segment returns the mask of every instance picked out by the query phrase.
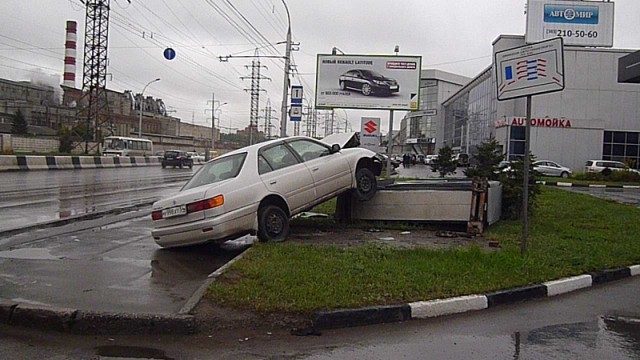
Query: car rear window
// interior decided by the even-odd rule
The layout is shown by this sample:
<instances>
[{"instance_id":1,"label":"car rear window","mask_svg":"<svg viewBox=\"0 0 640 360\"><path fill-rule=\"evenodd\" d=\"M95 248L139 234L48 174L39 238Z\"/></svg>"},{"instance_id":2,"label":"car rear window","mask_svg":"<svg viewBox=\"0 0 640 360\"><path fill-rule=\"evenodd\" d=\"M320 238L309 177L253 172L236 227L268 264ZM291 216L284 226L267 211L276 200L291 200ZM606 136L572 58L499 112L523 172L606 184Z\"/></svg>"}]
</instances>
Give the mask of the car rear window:
<instances>
[{"instance_id":1,"label":"car rear window","mask_svg":"<svg viewBox=\"0 0 640 360\"><path fill-rule=\"evenodd\" d=\"M165 154L166 157L175 157L179 156L179 152L175 151L166 151Z\"/></svg>"},{"instance_id":2,"label":"car rear window","mask_svg":"<svg viewBox=\"0 0 640 360\"><path fill-rule=\"evenodd\" d=\"M589 166L588 167L593 165L593 162L591 161L587 161L585 166Z\"/></svg>"},{"instance_id":3,"label":"car rear window","mask_svg":"<svg viewBox=\"0 0 640 360\"><path fill-rule=\"evenodd\" d=\"M242 168L247 154L245 153L241 153L229 156L219 157L207 163L189 180L181 190L181 191L213 183L236 177Z\"/></svg>"}]
</instances>

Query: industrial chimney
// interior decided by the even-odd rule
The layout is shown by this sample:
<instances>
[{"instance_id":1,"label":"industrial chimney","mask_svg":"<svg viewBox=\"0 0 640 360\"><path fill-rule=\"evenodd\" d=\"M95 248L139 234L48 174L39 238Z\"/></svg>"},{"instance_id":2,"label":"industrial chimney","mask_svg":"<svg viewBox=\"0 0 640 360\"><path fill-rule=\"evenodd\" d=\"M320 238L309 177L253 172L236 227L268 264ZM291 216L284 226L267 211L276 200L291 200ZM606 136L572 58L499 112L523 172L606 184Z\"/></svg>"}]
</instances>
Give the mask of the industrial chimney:
<instances>
[{"instance_id":1,"label":"industrial chimney","mask_svg":"<svg viewBox=\"0 0 640 360\"><path fill-rule=\"evenodd\" d=\"M77 27L76 21L70 21L72 20L66 22L65 54L64 62L64 66L63 85L68 87L75 88L76 60Z\"/></svg>"}]
</instances>

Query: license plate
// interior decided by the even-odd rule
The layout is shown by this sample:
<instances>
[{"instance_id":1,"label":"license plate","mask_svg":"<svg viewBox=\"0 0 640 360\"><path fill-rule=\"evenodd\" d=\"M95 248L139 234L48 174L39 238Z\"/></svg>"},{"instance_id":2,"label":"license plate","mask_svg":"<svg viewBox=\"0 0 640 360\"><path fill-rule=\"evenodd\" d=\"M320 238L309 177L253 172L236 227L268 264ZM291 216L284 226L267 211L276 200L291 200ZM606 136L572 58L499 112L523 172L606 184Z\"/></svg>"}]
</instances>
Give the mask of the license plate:
<instances>
[{"instance_id":1,"label":"license plate","mask_svg":"<svg viewBox=\"0 0 640 360\"><path fill-rule=\"evenodd\" d=\"M162 210L162 214L163 218L169 218L184 215L187 213L185 204L181 206L179 206L166 209Z\"/></svg>"},{"instance_id":2,"label":"license plate","mask_svg":"<svg viewBox=\"0 0 640 360\"><path fill-rule=\"evenodd\" d=\"M392 90L395 90L399 87L395 86L390 86L391 91Z\"/></svg>"}]
</instances>

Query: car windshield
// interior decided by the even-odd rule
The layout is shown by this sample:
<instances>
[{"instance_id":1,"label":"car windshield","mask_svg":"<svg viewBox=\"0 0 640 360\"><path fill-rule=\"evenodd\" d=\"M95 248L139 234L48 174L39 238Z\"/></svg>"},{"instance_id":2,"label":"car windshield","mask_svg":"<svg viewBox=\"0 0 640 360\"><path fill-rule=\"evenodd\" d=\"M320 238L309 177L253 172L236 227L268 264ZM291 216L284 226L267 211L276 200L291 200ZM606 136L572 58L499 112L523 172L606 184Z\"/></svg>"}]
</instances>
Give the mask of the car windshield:
<instances>
[{"instance_id":1,"label":"car windshield","mask_svg":"<svg viewBox=\"0 0 640 360\"><path fill-rule=\"evenodd\" d=\"M222 181L228 179L236 177L242 168L247 154L244 153L218 158L207 163L185 184L181 191Z\"/></svg>"}]
</instances>

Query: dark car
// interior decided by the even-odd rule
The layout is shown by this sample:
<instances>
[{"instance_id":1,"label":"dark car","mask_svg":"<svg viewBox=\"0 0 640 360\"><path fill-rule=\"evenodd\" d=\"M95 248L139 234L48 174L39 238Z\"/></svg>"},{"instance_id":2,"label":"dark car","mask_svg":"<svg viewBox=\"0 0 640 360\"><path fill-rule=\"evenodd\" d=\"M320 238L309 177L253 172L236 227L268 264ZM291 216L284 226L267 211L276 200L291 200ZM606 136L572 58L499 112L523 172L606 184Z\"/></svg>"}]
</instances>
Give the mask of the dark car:
<instances>
[{"instance_id":1,"label":"dark car","mask_svg":"<svg viewBox=\"0 0 640 360\"><path fill-rule=\"evenodd\" d=\"M168 166L172 166L175 168L176 166L180 168L186 167L193 168L193 160L187 152L178 150L166 150L164 154L161 165L162 165L162 168L166 168Z\"/></svg>"},{"instance_id":2,"label":"dark car","mask_svg":"<svg viewBox=\"0 0 640 360\"><path fill-rule=\"evenodd\" d=\"M387 77L374 71L361 69L354 69L345 73L339 77L339 84L341 89L344 90L351 89L361 91L363 95L368 96L374 94L385 94L387 95L399 91L399 85L396 80Z\"/></svg>"}]
</instances>

